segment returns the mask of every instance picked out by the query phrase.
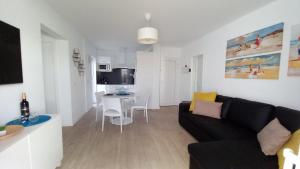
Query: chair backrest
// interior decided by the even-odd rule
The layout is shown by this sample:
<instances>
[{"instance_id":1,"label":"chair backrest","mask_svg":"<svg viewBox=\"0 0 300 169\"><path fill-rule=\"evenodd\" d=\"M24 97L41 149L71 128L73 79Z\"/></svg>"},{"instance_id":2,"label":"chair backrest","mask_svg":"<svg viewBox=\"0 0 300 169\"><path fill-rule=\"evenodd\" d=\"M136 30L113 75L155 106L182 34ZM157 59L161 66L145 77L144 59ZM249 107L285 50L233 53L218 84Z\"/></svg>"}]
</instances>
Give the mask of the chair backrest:
<instances>
[{"instance_id":1,"label":"chair backrest","mask_svg":"<svg viewBox=\"0 0 300 169\"><path fill-rule=\"evenodd\" d=\"M108 110L115 110L119 112L120 114L122 113L121 102L120 98L107 97L103 97L103 112L107 111Z\"/></svg>"},{"instance_id":2,"label":"chair backrest","mask_svg":"<svg viewBox=\"0 0 300 169\"><path fill-rule=\"evenodd\" d=\"M97 104L101 103L102 101L103 95L106 93L103 91L101 92L95 92L96 100Z\"/></svg>"}]
</instances>

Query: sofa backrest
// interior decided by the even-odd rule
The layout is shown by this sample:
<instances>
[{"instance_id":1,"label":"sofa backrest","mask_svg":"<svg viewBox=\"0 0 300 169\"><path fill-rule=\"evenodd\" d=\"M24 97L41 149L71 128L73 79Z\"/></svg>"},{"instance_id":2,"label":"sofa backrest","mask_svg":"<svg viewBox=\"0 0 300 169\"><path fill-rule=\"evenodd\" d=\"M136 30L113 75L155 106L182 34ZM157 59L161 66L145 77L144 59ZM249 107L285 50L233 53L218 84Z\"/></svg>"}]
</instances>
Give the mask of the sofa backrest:
<instances>
[{"instance_id":1,"label":"sofa backrest","mask_svg":"<svg viewBox=\"0 0 300 169\"><path fill-rule=\"evenodd\" d=\"M286 127L287 129L293 133L294 132L299 129L300 129L300 111L295 110L283 107L276 107L276 116L282 125Z\"/></svg>"},{"instance_id":2,"label":"sofa backrest","mask_svg":"<svg viewBox=\"0 0 300 169\"><path fill-rule=\"evenodd\" d=\"M223 103L222 105L221 114L221 118L224 118L222 119L226 118L226 117L228 114L230 107L233 98L231 97L219 95L217 95L216 100L214 101Z\"/></svg>"},{"instance_id":3,"label":"sofa backrest","mask_svg":"<svg viewBox=\"0 0 300 169\"><path fill-rule=\"evenodd\" d=\"M266 125L275 117L275 107L269 104L262 103L238 98L234 98L230 106L228 114L225 118L239 125L250 129L256 132L259 132Z\"/></svg>"}]
</instances>

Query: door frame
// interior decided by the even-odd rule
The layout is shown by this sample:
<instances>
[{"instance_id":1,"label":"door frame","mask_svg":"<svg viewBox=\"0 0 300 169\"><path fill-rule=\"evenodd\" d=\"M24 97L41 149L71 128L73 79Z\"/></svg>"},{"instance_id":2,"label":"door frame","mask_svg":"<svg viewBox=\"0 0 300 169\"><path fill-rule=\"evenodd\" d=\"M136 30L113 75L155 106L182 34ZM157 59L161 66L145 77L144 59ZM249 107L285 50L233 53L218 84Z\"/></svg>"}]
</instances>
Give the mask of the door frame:
<instances>
[{"instance_id":1,"label":"door frame","mask_svg":"<svg viewBox=\"0 0 300 169\"><path fill-rule=\"evenodd\" d=\"M71 83L70 56L70 45L68 40L61 36L45 25L41 24L41 46L42 44L42 36L45 35L53 39L54 39L54 66L55 90L56 107L57 113L61 115L62 119L62 126L73 126L72 109ZM44 108L45 106L44 112L47 113L46 110L45 84L43 85L44 89ZM43 57L43 65L45 64Z\"/></svg>"},{"instance_id":2,"label":"door frame","mask_svg":"<svg viewBox=\"0 0 300 169\"><path fill-rule=\"evenodd\" d=\"M204 62L204 56L203 54L199 54L194 56L191 58L191 64L192 62L191 67L192 71L191 72L191 93L193 93L197 91L198 91L198 78L196 78L200 76L198 74L199 66L199 61L200 57L202 61L201 73L202 71L201 78L202 78L201 81L201 91L203 88L203 74L204 66L203 68Z\"/></svg>"}]
</instances>

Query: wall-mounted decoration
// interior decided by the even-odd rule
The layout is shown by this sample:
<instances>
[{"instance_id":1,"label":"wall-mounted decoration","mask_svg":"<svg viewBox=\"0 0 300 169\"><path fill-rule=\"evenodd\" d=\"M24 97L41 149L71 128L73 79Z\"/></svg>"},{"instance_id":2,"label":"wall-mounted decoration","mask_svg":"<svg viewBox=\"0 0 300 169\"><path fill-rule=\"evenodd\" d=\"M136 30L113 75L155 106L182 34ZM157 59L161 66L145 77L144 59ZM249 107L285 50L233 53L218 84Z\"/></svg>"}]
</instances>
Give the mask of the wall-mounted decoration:
<instances>
[{"instance_id":1,"label":"wall-mounted decoration","mask_svg":"<svg viewBox=\"0 0 300 169\"><path fill-rule=\"evenodd\" d=\"M296 25L292 26L291 35L290 47L289 60L289 64L288 75L291 76L300 76L300 24L298 25Z\"/></svg>"},{"instance_id":2,"label":"wall-mounted decoration","mask_svg":"<svg viewBox=\"0 0 300 169\"><path fill-rule=\"evenodd\" d=\"M247 34L227 41L227 46L226 59L235 58L243 56L273 52L280 51L282 48L283 35L283 31L284 23L278 23L280 24L273 25Z\"/></svg>"},{"instance_id":3,"label":"wall-mounted decoration","mask_svg":"<svg viewBox=\"0 0 300 169\"><path fill-rule=\"evenodd\" d=\"M74 48L72 58L73 56L73 61L78 70L78 73L81 75L85 74L84 73L85 68L84 65L84 61L81 57L80 53L80 49L78 48Z\"/></svg>"},{"instance_id":4,"label":"wall-mounted decoration","mask_svg":"<svg viewBox=\"0 0 300 169\"><path fill-rule=\"evenodd\" d=\"M277 79L279 78L279 74L280 60L281 54L279 53L275 53L273 54L254 56L241 58L228 60L226 62L226 69L225 77L228 78L232 78L253 79Z\"/></svg>"}]
</instances>

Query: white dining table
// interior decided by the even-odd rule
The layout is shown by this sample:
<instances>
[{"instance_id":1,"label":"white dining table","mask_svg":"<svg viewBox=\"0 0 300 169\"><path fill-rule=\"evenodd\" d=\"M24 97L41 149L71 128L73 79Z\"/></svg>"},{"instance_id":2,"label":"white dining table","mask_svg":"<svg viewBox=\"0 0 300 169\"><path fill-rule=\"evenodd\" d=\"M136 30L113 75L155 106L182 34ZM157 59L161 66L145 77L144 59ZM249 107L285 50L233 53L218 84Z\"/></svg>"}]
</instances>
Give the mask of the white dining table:
<instances>
[{"instance_id":1,"label":"white dining table","mask_svg":"<svg viewBox=\"0 0 300 169\"><path fill-rule=\"evenodd\" d=\"M127 94L119 94L115 93L107 94L103 95L103 97L118 98L120 98L120 99L122 106L122 108L123 121L122 125L128 125L132 123L132 118L128 117L127 114L128 114L127 111L128 108L126 107L128 106L126 100L134 100L135 98L135 93L131 93L131 92ZM121 121L119 117L116 117L111 119L111 123L115 125L121 125ZM124 108L125 110L124 112L123 110Z\"/></svg>"}]
</instances>

